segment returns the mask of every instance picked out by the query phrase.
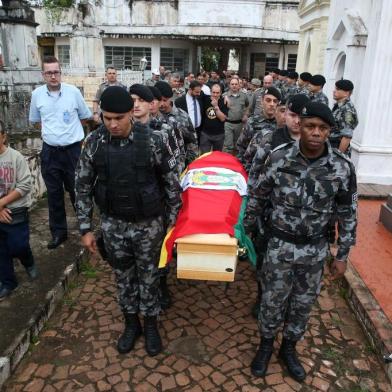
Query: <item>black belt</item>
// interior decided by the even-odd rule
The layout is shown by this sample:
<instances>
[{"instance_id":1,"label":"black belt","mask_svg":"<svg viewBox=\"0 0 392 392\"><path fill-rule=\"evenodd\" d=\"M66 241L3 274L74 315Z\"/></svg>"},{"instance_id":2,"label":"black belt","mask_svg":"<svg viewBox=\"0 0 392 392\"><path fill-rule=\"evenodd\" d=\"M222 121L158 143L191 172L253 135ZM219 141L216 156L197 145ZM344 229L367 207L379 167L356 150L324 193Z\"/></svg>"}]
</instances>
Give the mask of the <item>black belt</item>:
<instances>
[{"instance_id":1,"label":"black belt","mask_svg":"<svg viewBox=\"0 0 392 392\"><path fill-rule=\"evenodd\" d=\"M316 235L312 236L300 235L296 235L280 230L276 228L270 228L270 233L272 237L277 237L277 238L287 242L292 243L296 245L314 245L320 243L321 240L327 238L327 233L320 233Z\"/></svg>"},{"instance_id":2,"label":"black belt","mask_svg":"<svg viewBox=\"0 0 392 392\"><path fill-rule=\"evenodd\" d=\"M53 149L55 149L59 151L64 151L72 148L76 146L81 144L81 141L79 141L72 144L64 146L53 146L48 144L44 142L45 145Z\"/></svg>"},{"instance_id":3,"label":"black belt","mask_svg":"<svg viewBox=\"0 0 392 392\"><path fill-rule=\"evenodd\" d=\"M241 118L240 120L227 120L226 118L226 122L233 124L238 124L242 123L242 122Z\"/></svg>"}]
</instances>

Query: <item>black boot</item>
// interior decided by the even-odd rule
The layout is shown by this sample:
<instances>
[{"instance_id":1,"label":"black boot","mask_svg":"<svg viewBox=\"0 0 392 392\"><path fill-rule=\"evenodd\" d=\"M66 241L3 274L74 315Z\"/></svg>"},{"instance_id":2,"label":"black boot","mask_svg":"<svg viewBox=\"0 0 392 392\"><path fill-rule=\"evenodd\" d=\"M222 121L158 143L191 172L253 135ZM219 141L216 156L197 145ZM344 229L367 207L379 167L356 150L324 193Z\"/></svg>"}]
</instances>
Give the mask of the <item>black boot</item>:
<instances>
[{"instance_id":1,"label":"black boot","mask_svg":"<svg viewBox=\"0 0 392 392\"><path fill-rule=\"evenodd\" d=\"M252 316L256 319L258 319L259 312L260 310L260 306L262 291L260 282L257 282L257 286L258 290L256 301L252 308Z\"/></svg>"},{"instance_id":2,"label":"black boot","mask_svg":"<svg viewBox=\"0 0 392 392\"><path fill-rule=\"evenodd\" d=\"M158 330L157 323L157 316L145 316L144 321L144 325L145 345L148 355L154 356L160 353L162 349L162 343L160 335Z\"/></svg>"},{"instance_id":3,"label":"black boot","mask_svg":"<svg viewBox=\"0 0 392 392\"><path fill-rule=\"evenodd\" d=\"M165 275L160 277L160 289L161 293L160 298L160 304L162 309L168 309L171 305L172 303L170 293L167 284L167 276Z\"/></svg>"},{"instance_id":4,"label":"black boot","mask_svg":"<svg viewBox=\"0 0 392 392\"><path fill-rule=\"evenodd\" d=\"M125 322L125 328L123 333L119 339L117 344L117 348L119 353L127 353L133 349L136 341L138 337L142 335L142 329L140 321L137 314L124 314Z\"/></svg>"},{"instance_id":5,"label":"black boot","mask_svg":"<svg viewBox=\"0 0 392 392\"><path fill-rule=\"evenodd\" d=\"M262 338L259 348L254 359L251 364L251 371L254 376L261 377L265 376L272 353L273 349L273 343L275 338Z\"/></svg>"},{"instance_id":6,"label":"black boot","mask_svg":"<svg viewBox=\"0 0 392 392\"><path fill-rule=\"evenodd\" d=\"M302 382L306 377L306 373L303 367L298 359L295 347L297 342L290 340L286 338L283 338L281 348L280 346L279 356L283 361L286 366L289 373L295 381Z\"/></svg>"}]
</instances>

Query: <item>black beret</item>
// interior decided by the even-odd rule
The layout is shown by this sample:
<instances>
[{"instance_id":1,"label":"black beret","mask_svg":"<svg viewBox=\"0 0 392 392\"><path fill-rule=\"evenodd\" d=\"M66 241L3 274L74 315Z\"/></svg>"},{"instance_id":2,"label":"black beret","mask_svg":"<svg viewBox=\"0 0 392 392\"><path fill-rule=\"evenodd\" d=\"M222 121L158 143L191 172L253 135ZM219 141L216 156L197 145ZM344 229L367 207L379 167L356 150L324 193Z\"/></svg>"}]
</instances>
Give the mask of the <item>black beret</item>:
<instances>
[{"instance_id":1,"label":"black beret","mask_svg":"<svg viewBox=\"0 0 392 392\"><path fill-rule=\"evenodd\" d=\"M138 96L140 98L147 102L152 102L154 98L154 97L151 91L147 86L140 84L133 84L129 89L129 94L133 94Z\"/></svg>"},{"instance_id":2,"label":"black beret","mask_svg":"<svg viewBox=\"0 0 392 392\"><path fill-rule=\"evenodd\" d=\"M156 88L161 92L162 96L163 97L167 98L171 98L173 96L173 92L171 86L166 82L162 81L158 81L155 85Z\"/></svg>"},{"instance_id":3,"label":"black beret","mask_svg":"<svg viewBox=\"0 0 392 392\"><path fill-rule=\"evenodd\" d=\"M315 75L313 75L310 80L309 83L315 86L324 86L324 85L326 82L326 80L324 76L319 74Z\"/></svg>"},{"instance_id":4,"label":"black beret","mask_svg":"<svg viewBox=\"0 0 392 392\"><path fill-rule=\"evenodd\" d=\"M276 68L272 70L273 73L280 74L280 69L278 68Z\"/></svg>"},{"instance_id":5,"label":"black beret","mask_svg":"<svg viewBox=\"0 0 392 392\"><path fill-rule=\"evenodd\" d=\"M289 77L287 78L294 79L298 79L298 73L294 71L289 71L287 76Z\"/></svg>"},{"instance_id":6,"label":"black beret","mask_svg":"<svg viewBox=\"0 0 392 392\"><path fill-rule=\"evenodd\" d=\"M272 95L278 99L280 102L281 98L281 94L279 90L277 88L273 87L269 87L264 90L263 95L264 96L268 94Z\"/></svg>"},{"instance_id":7,"label":"black beret","mask_svg":"<svg viewBox=\"0 0 392 392\"><path fill-rule=\"evenodd\" d=\"M291 111L299 115L300 115L303 108L308 101L309 103L309 99L306 95L302 94L298 94L291 96L288 100L287 104L287 108Z\"/></svg>"},{"instance_id":8,"label":"black beret","mask_svg":"<svg viewBox=\"0 0 392 392\"><path fill-rule=\"evenodd\" d=\"M283 76L287 76L288 75L288 71L286 70L280 70L279 75Z\"/></svg>"},{"instance_id":9,"label":"black beret","mask_svg":"<svg viewBox=\"0 0 392 392\"><path fill-rule=\"evenodd\" d=\"M103 92L101 96L100 103L100 107L102 111L110 112L115 113L124 113L128 112L133 109L134 104L132 99L127 91L123 87L117 86L108 86Z\"/></svg>"},{"instance_id":10,"label":"black beret","mask_svg":"<svg viewBox=\"0 0 392 392\"><path fill-rule=\"evenodd\" d=\"M303 118L308 118L317 117L321 119L332 127L333 126L335 125L335 121L331 110L328 106L320 102L310 101L306 103L301 112L300 117Z\"/></svg>"},{"instance_id":11,"label":"black beret","mask_svg":"<svg viewBox=\"0 0 392 392\"><path fill-rule=\"evenodd\" d=\"M162 96L161 92L154 86L148 86L148 87L153 95L154 99L161 100Z\"/></svg>"},{"instance_id":12,"label":"black beret","mask_svg":"<svg viewBox=\"0 0 392 392\"><path fill-rule=\"evenodd\" d=\"M312 76L312 74L308 72L304 72L299 75L300 79L306 82L309 82L311 80Z\"/></svg>"},{"instance_id":13,"label":"black beret","mask_svg":"<svg viewBox=\"0 0 392 392\"><path fill-rule=\"evenodd\" d=\"M279 106L286 105L286 99L283 95L279 103Z\"/></svg>"},{"instance_id":14,"label":"black beret","mask_svg":"<svg viewBox=\"0 0 392 392\"><path fill-rule=\"evenodd\" d=\"M350 80L342 79L335 83L336 88L345 91L351 91L354 89L354 85L353 84Z\"/></svg>"}]
</instances>

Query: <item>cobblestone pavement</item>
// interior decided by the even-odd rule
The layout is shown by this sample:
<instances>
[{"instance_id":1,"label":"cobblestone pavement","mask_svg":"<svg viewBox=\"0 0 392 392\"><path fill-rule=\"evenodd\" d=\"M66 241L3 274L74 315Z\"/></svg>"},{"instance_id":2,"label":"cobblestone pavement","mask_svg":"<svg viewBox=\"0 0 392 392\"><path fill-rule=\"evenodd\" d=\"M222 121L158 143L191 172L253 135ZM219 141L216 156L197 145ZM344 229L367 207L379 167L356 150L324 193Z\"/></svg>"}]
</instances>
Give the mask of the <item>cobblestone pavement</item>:
<instances>
[{"instance_id":1,"label":"cobblestone pavement","mask_svg":"<svg viewBox=\"0 0 392 392\"><path fill-rule=\"evenodd\" d=\"M265 378L251 377L249 366L259 343L259 335L255 320L249 315L256 288L252 270L247 262L240 262L237 270L236 281L229 284L214 282L177 280L172 269L169 288L174 295L174 305L161 316L160 323L165 351L153 359L146 355L142 337L137 343L134 351L124 355L118 354L115 348L116 341L123 328L121 313L116 302L116 290L110 268L100 262L92 261L93 267L85 267L83 275L73 286L63 302L20 365L16 373L5 386L6 391L48 392L61 391L113 391L117 392L128 391L264 391L268 392L307 391L348 391L352 392L379 391L391 391L391 387L377 359L367 342L344 299L344 290L326 278L318 303L314 308L305 338L297 346L308 374L304 383L300 384L289 378L274 354ZM275 353L280 345L276 342Z\"/></svg>"}]
</instances>

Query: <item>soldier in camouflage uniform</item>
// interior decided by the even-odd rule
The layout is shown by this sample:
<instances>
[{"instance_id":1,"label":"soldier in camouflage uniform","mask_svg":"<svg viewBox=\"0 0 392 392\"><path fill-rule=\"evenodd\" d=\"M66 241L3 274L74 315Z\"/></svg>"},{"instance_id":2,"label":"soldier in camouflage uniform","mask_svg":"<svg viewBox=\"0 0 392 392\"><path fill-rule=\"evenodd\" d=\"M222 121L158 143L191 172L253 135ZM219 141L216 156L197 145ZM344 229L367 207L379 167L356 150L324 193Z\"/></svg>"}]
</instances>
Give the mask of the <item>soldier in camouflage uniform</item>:
<instances>
[{"instance_id":1,"label":"soldier in camouflage uniform","mask_svg":"<svg viewBox=\"0 0 392 392\"><path fill-rule=\"evenodd\" d=\"M328 102L328 97L324 94L322 90L324 85L325 85L326 81L323 75L313 75L310 80L309 83L308 88L310 92L309 96L310 100L316 102L320 102L328 106L329 100Z\"/></svg>"},{"instance_id":2,"label":"soldier in camouflage uniform","mask_svg":"<svg viewBox=\"0 0 392 392\"><path fill-rule=\"evenodd\" d=\"M253 233L257 217L263 217L266 209L270 209L270 215L267 223L262 219L261 231L270 236L261 272L262 296L259 317L259 325L262 337L259 349L251 365L251 371L256 376L264 377L273 349L273 343L279 327L284 321L283 338L279 354L292 377L298 381L303 381L307 375L296 355L295 345L305 332L310 312L319 292L324 263L329 254L327 234L329 220L335 207L339 218L338 225L339 231L338 250L330 268L335 278L342 276L346 269L346 261L351 246L355 244L357 199L355 169L350 161L346 156L330 146L328 139L330 129L334 122L332 112L326 105L316 102L308 102L302 110L300 129L301 137L299 141L277 147L267 158L254 190L249 196L245 219L245 228L248 233Z\"/></svg>"},{"instance_id":3,"label":"soldier in camouflage uniform","mask_svg":"<svg viewBox=\"0 0 392 392\"><path fill-rule=\"evenodd\" d=\"M183 164L181 163L181 159L179 159L181 152L177 138L176 133L174 129L171 125L167 123L165 118L160 111L160 107L162 98L162 95L158 89L154 86L149 86L149 88L152 93L154 98L150 110L151 118L150 123L150 127L154 130L159 130L168 137L169 143L170 148L172 153L176 159L176 171L179 177L183 170Z\"/></svg>"},{"instance_id":4,"label":"soldier in camouflage uniform","mask_svg":"<svg viewBox=\"0 0 392 392\"><path fill-rule=\"evenodd\" d=\"M265 90L262 99L262 113L258 116L253 116L249 118L243 131L237 141L237 157L245 167L247 162L246 160L245 153L253 137L257 134L262 134L276 130L276 124L275 115L278 103L281 99L281 94L276 88L272 87Z\"/></svg>"},{"instance_id":5,"label":"soldier in camouflage uniform","mask_svg":"<svg viewBox=\"0 0 392 392\"><path fill-rule=\"evenodd\" d=\"M299 77L297 84L297 94L301 94L305 95L309 97L310 93L308 87L310 80L312 77L311 73L307 72L304 72L300 74Z\"/></svg>"},{"instance_id":6,"label":"soldier in camouflage uniform","mask_svg":"<svg viewBox=\"0 0 392 392\"><path fill-rule=\"evenodd\" d=\"M305 95L299 94L293 96L288 100L285 113L286 125L273 132L268 132L262 137L257 145L257 150L252 162L248 178L248 194L254 194L258 178L263 169L264 163L270 151L283 144L290 143L300 138L300 113L303 107L309 100ZM258 288L258 293L255 304L252 309L252 315L257 319L260 307L261 292L261 269L262 263L268 242L267 236L261 236L257 228L254 237L254 243L257 253L256 275ZM268 219L268 213L264 213L264 219Z\"/></svg>"},{"instance_id":7,"label":"soldier in camouflage uniform","mask_svg":"<svg viewBox=\"0 0 392 392\"><path fill-rule=\"evenodd\" d=\"M294 71L289 71L287 77L287 84L285 90L284 98L286 101L292 96L296 94L297 94L297 87L298 73Z\"/></svg>"},{"instance_id":8,"label":"soldier in camouflage uniform","mask_svg":"<svg viewBox=\"0 0 392 392\"><path fill-rule=\"evenodd\" d=\"M180 149L180 155L178 159L182 172L188 164L192 162L196 158L198 154L197 135L190 118L186 112L173 106L172 102L173 92L170 86L165 82L160 81L155 86L159 90L162 95L160 110L166 123L170 124L174 129L177 137L177 141Z\"/></svg>"},{"instance_id":9,"label":"soldier in camouflage uniform","mask_svg":"<svg viewBox=\"0 0 392 392\"><path fill-rule=\"evenodd\" d=\"M118 341L117 348L120 353L126 353L133 349L136 340L143 333L138 313L144 315L144 331L146 350L150 356L156 355L163 349L157 325L157 317L160 311L158 259L165 232L165 227L170 228L174 224L180 205L180 188L177 176L173 170L176 163L168 148L160 132L154 132L148 127L150 102L153 98L142 87L148 91L147 87L133 85L132 94L138 97L135 103L134 118L137 122L132 123L133 100L125 90L120 87L108 87L101 96L101 104L103 125L89 134L85 141L76 171L76 212L82 237L82 245L95 254L97 245L92 229L93 198L99 208L101 220L101 228L107 260L113 269L118 287L119 301L125 320L125 329Z\"/></svg>"},{"instance_id":10,"label":"soldier in camouflage uniform","mask_svg":"<svg viewBox=\"0 0 392 392\"><path fill-rule=\"evenodd\" d=\"M333 97L336 102L332 110L335 120L336 126L333 127L329 139L332 147L336 148L350 156L350 142L352 138L354 129L358 126L358 118L356 110L350 98L354 87L353 83L349 80L342 79L335 83L335 89L333 93Z\"/></svg>"}]
</instances>

